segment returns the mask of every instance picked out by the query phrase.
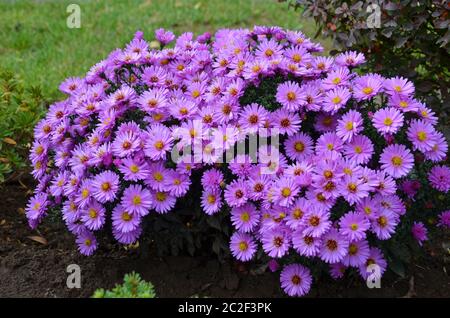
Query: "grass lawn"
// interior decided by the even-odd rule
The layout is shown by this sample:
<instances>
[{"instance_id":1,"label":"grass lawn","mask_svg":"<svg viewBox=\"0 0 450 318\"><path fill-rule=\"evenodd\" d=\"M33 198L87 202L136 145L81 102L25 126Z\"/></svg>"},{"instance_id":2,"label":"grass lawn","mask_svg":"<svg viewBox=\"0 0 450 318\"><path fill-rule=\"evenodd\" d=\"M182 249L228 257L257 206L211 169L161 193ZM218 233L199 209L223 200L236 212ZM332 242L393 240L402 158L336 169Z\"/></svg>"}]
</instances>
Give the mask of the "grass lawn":
<instances>
[{"instance_id":1,"label":"grass lawn","mask_svg":"<svg viewBox=\"0 0 450 318\"><path fill-rule=\"evenodd\" d=\"M288 8L286 3L279 3L275 0L106 0L102 1L92 0L10 0L0 2L0 66L18 72L21 78L29 83L41 84L47 97L58 98L59 94L57 90L58 84L68 76L82 76L93 64L106 57L108 53L117 47L122 47L132 38L135 31L139 29L144 31L146 39L151 40L155 29L162 27L172 30L178 34L190 30L197 34L207 31L212 32L223 27L250 27L254 25L276 25L293 29L301 29L310 36L314 36L314 21L300 19L300 14ZM66 26L67 15L66 8L69 3L78 3L81 8L81 29L71 29Z\"/></svg>"}]
</instances>

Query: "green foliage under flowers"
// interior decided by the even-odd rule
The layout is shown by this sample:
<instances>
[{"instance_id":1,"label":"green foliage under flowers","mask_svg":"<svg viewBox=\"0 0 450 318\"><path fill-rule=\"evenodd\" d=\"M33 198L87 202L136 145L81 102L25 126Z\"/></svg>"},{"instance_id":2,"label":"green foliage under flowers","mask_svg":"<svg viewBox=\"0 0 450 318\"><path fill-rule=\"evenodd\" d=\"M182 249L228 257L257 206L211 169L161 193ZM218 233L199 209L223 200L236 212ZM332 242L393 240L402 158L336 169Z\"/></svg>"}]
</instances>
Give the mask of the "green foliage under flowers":
<instances>
[{"instance_id":1,"label":"green foliage under flowers","mask_svg":"<svg viewBox=\"0 0 450 318\"><path fill-rule=\"evenodd\" d=\"M130 274L126 274L122 285L117 284L112 290L97 289L94 293L92 297L95 298L155 298L156 296L153 285L149 282L144 281L139 274L133 272Z\"/></svg>"},{"instance_id":2,"label":"green foliage under flowers","mask_svg":"<svg viewBox=\"0 0 450 318\"><path fill-rule=\"evenodd\" d=\"M440 124L448 137L450 122L450 15L448 1L438 0L413 1L409 0L398 1L380 0L375 1L339 0L330 1L322 0L280 0L288 1L291 6L302 10L304 17L313 17L318 28L317 35L321 34L332 38L336 49L343 50L355 50L363 52L367 59L367 66L369 70L388 76L395 76L399 75L413 80L416 86L416 96L423 99L440 116ZM368 20L370 16L375 17L376 12L374 7L368 8L371 3L377 4L380 11L380 20L379 27L368 27Z\"/></svg>"},{"instance_id":3,"label":"green foliage under flowers","mask_svg":"<svg viewBox=\"0 0 450 318\"><path fill-rule=\"evenodd\" d=\"M33 128L44 113L46 108L46 102L41 90L38 86L24 86L18 77L9 71L0 69L0 184L15 176L27 167L28 163L27 159L33 134Z\"/></svg>"}]
</instances>

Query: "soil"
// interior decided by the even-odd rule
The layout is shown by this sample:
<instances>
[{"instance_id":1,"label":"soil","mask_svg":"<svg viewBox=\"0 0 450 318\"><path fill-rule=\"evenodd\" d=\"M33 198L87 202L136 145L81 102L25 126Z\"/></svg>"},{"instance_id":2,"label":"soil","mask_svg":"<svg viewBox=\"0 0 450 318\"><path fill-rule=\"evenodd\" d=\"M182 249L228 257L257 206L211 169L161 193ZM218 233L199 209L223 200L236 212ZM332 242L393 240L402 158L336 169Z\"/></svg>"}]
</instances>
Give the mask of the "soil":
<instances>
[{"instance_id":1,"label":"soil","mask_svg":"<svg viewBox=\"0 0 450 318\"><path fill-rule=\"evenodd\" d=\"M28 226L24 211L29 190L24 184L10 184L0 189L0 297L90 297L97 288L109 289L122 281L124 274L134 271L139 272L144 279L153 283L158 297L285 297L279 286L279 274L266 271L260 274L255 274L251 265L238 264L232 261L221 263L215 258L182 256L158 257L154 248L144 251L142 247L130 250L126 250L118 245L103 244L94 256L86 257L79 254L75 245L73 236L66 230L61 222L47 219L39 226L38 230L31 230ZM380 289L368 289L362 279L348 278L337 282L325 276L314 283L308 297L450 297L449 254L443 247L444 237L425 245L426 256L416 264L412 264L407 277L401 278L390 271L384 275ZM81 269L82 283L80 289L69 289L66 285L67 274L66 269L69 264L78 264Z\"/></svg>"}]
</instances>

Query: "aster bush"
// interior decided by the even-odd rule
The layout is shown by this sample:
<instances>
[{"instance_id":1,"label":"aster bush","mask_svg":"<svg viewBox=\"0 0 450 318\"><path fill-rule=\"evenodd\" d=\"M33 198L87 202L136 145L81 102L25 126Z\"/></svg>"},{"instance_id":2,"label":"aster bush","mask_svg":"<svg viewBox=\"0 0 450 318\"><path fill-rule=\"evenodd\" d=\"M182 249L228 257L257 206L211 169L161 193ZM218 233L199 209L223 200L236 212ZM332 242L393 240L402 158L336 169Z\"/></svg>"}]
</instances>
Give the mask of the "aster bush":
<instances>
[{"instance_id":1,"label":"aster bush","mask_svg":"<svg viewBox=\"0 0 450 318\"><path fill-rule=\"evenodd\" d=\"M308 292L318 268L327 268L333 278L340 278L347 269L367 278L375 265L375 277L381 277L389 263L394 270L410 257L408 246L421 244L428 238L426 225L449 205L450 168L443 164L448 147L445 137L435 127L439 118L424 103L414 97L415 87L408 79L363 72L359 66L365 62L364 54L351 51L332 57L321 55L322 47L304 36L301 32L258 26L252 29L220 30L214 36L185 33L177 38L170 32L158 29L155 36L163 48L151 49L140 31L124 49L117 49L91 69L84 78L69 78L59 86L68 98L51 106L46 117L35 127L35 139L30 157L38 184L26 212L31 227L35 229L50 210L61 210L63 219L74 236L82 254L92 255L99 246L97 238L109 232L122 244L131 244L162 229L145 225L181 213L183 220L168 233L189 232L194 223L202 223L227 236L227 224L232 226L227 245L233 257L242 262L257 260L283 265L280 285L290 296L301 296ZM449 227L449 211L439 215L439 225ZM217 253L224 247L218 243L212 246Z\"/></svg>"}]
</instances>

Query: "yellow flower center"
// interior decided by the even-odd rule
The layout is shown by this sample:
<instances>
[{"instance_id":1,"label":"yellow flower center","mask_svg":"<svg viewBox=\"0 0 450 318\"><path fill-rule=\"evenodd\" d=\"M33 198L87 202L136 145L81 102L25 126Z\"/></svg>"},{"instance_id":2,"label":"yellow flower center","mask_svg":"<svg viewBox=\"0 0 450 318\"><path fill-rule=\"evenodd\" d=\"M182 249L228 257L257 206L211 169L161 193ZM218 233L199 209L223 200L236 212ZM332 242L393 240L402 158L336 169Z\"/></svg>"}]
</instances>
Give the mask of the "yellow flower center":
<instances>
[{"instance_id":1,"label":"yellow flower center","mask_svg":"<svg viewBox=\"0 0 450 318\"><path fill-rule=\"evenodd\" d=\"M400 101L399 103L400 107L405 108L409 105L408 104L406 101Z\"/></svg>"},{"instance_id":2,"label":"yellow flower center","mask_svg":"<svg viewBox=\"0 0 450 318\"><path fill-rule=\"evenodd\" d=\"M132 220L132 215L131 215L127 212L123 212L122 216L122 220L127 222Z\"/></svg>"},{"instance_id":3,"label":"yellow flower center","mask_svg":"<svg viewBox=\"0 0 450 318\"><path fill-rule=\"evenodd\" d=\"M90 209L89 210L89 217L93 219L97 217L98 214L96 210L92 208Z\"/></svg>"},{"instance_id":4,"label":"yellow flower center","mask_svg":"<svg viewBox=\"0 0 450 318\"><path fill-rule=\"evenodd\" d=\"M291 280L294 285L299 285L301 282L301 278L297 275L293 275Z\"/></svg>"},{"instance_id":5,"label":"yellow flower center","mask_svg":"<svg viewBox=\"0 0 450 318\"><path fill-rule=\"evenodd\" d=\"M377 223L378 223L380 227L385 227L387 224L387 220L385 216L379 216L381 217L377 218Z\"/></svg>"},{"instance_id":6,"label":"yellow flower center","mask_svg":"<svg viewBox=\"0 0 450 318\"><path fill-rule=\"evenodd\" d=\"M372 93L373 91L374 90L370 87L364 87L362 91L363 91L364 94L368 95Z\"/></svg>"},{"instance_id":7,"label":"yellow flower center","mask_svg":"<svg viewBox=\"0 0 450 318\"><path fill-rule=\"evenodd\" d=\"M296 143L295 141L294 147L297 153L298 152L303 152L305 148L304 142L303 144L301 141L297 141Z\"/></svg>"},{"instance_id":8,"label":"yellow flower center","mask_svg":"<svg viewBox=\"0 0 450 318\"><path fill-rule=\"evenodd\" d=\"M130 171L134 173L135 173L139 172L139 168L136 164L132 164L130 167Z\"/></svg>"},{"instance_id":9,"label":"yellow flower center","mask_svg":"<svg viewBox=\"0 0 450 318\"><path fill-rule=\"evenodd\" d=\"M246 251L248 248L248 244L244 241L243 241L239 243L239 249L242 251Z\"/></svg>"},{"instance_id":10,"label":"yellow flower center","mask_svg":"<svg viewBox=\"0 0 450 318\"><path fill-rule=\"evenodd\" d=\"M393 122L393 120L391 118L387 117L384 119L384 124L387 126L391 126Z\"/></svg>"},{"instance_id":11,"label":"yellow flower center","mask_svg":"<svg viewBox=\"0 0 450 318\"><path fill-rule=\"evenodd\" d=\"M240 219L245 222L248 222L250 219L249 213L247 212L243 212L241 215Z\"/></svg>"},{"instance_id":12,"label":"yellow flower center","mask_svg":"<svg viewBox=\"0 0 450 318\"><path fill-rule=\"evenodd\" d=\"M358 246L357 248L356 244L352 244L354 243L350 244L349 249L349 254L351 255L355 255L358 251Z\"/></svg>"},{"instance_id":13,"label":"yellow flower center","mask_svg":"<svg viewBox=\"0 0 450 318\"><path fill-rule=\"evenodd\" d=\"M107 191L111 189L111 184L109 182L106 182L102 183L101 187L103 191Z\"/></svg>"},{"instance_id":14,"label":"yellow flower center","mask_svg":"<svg viewBox=\"0 0 450 318\"><path fill-rule=\"evenodd\" d=\"M328 240L326 244L327 248L331 251L335 251L337 249L338 245L336 241L331 239L329 240Z\"/></svg>"},{"instance_id":15,"label":"yellow flower center","mask_svg":"<svg viewBox=\"0 0 450 318\"><path fill-rule=\"evenodd\" d=\"M163 180L163 175L159 172L155 172L153 175L154 180L160 182Z\"/></svg>"},{"instance_id":16,"label":"yellow flower center","mask_svg":"<svg viewBox=\"0 0 450 318\"><path fill-rule=\"evenodd\" d=\"M302 60L302 56L300 54L296 53L294 55L293 53L292 60L297 63L298 63Z\"/></svg>"},{"instance_id":17,"label":"yellow flower center","mask_svg":"<svg viewBox=\"0 0 450 318\"><path fill-rule=\"evenodd\" d=\"M393 156L391 160L392 164L397 167L401 166L403 161L401 157L397 156Z\"/></svg>"},{"instance_id":18,"label":"yellow flower center","mask_svg":"<svg viewBox=\"0 0 450 318\"><path fill-rule=\"evenodd\" d=\"M134 205L138 205L141 204L142 200L142 199L139 195L135 195L132 200L132 202Z\"/></svg>"},{"instance_id":19,"label":"yellow flower center","mask_svg":"<svg viewBox=\"0 0 450 318\"><path fill-rule=\"evenodd\" d=\"M216 197L214 195L210 194L209 196L208 194L207 200L209 204L212 204L216 202Z\"/></svg>"},{"instance_id":20,"label":"yellow flower center","mask_svg":"<svg viewBox=\"0 0 450 318\"><path fill-rule=\"evenodd\" d=\"M156 196L157 201L162 202L166 200L167 196L168 195L164 192L158 192L157 191Z\"/></svg>"},{"instance_id":21,"label":"yellow flower center","mask_svg":"<svg viewBox=\"0 0 450 318\"><path fill-rule=\"evenodd\" d=\"M162 150L164 148L164 144L163 141L157 141L154 145L157 150Z\"/></svg>"},{"instance_id":22,"label":"yellow flower center","mask_svg":"<svg viewBox=\"0 0 450 318\"><path fill-rule=\"evenodd\" d=\"M419 140L423 142L423 141L427 140L427 136L426 132L422 131L421 131L417 133L417 137Z\"/></svg>"},{"instance_id":23,"label":"yellow flower center","mask_svg":"<svg viewBox=\"0 0 450 318\"><path fill-rule=\"evenodd\" d=\"M288 101L294 101L296 98L296 94L293 92L289 92L288 91L287 96Z\"/></svg>"},{"instance_id":24,"label":"yellow flower center","mask_svg":"<svg viewBox=\"0 0 450 318\"><path fill-rule=\"evenodd\" d=\"M287 198L288 197L291 195L291 189L287 187L286 187L284 188L283 188L281 192L283 197Z\"/></svg>"}]
</instances>

